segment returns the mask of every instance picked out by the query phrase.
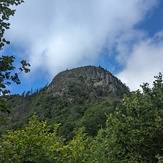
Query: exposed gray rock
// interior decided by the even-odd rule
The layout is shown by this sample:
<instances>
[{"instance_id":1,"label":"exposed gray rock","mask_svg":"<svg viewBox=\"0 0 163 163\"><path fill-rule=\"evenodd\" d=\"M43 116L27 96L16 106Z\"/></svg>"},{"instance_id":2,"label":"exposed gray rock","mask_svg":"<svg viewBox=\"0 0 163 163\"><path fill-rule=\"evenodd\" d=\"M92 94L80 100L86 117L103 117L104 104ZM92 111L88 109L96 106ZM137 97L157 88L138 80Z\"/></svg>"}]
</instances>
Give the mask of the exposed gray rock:
<instances>
[{"instance_id":1,"label":"exposed gray rock","mask_svg":"<svg viewBox=\"0 0 163 163\"><path fill-rule=\"evenodd\" d=\"M129 90L119 79L114 76L109 72L101 67L89 66L85 66L83 67L76 68L69 70L67 70L62 72L57 75L56 76L49 85L47 90L51 93L52 91L54 96L65 96L70 98L72 102L73 100L73 96L83 91L88 90L90 91L91 96L98 96L98 93L104 94L113 97L122 97L124 93L129 94Z\"/></svg>"}]
</instances>

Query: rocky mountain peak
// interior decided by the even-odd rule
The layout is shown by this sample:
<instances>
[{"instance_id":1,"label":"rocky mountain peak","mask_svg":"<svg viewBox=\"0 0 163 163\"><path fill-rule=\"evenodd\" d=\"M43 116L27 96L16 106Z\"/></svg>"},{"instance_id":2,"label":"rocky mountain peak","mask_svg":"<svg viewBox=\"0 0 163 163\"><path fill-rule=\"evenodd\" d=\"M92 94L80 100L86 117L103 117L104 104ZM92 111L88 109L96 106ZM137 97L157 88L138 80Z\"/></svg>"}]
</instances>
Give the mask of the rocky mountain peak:
<instances>
[{"instance_id":1,"label":"rocky mountain peak","mask_svg":"<svg viewBox=\"0 0 163 163\"><path fill-rule=\"evenodd\" d=\"M51 83L49 84L48 88L48 92L52 92L54 96L64 96L73 98L73 97L82 92L84 93L89 92L89 95L96 96L102 96L100 95L115 97L115 98L124 96L122 95L125 94L129 94L129 90L119 79L114 76L108 71L102 68L102 67L89 66L85 66L83 67L75 68L73 69L64 71L55 76Z\"/></svg>"}]
</instances>

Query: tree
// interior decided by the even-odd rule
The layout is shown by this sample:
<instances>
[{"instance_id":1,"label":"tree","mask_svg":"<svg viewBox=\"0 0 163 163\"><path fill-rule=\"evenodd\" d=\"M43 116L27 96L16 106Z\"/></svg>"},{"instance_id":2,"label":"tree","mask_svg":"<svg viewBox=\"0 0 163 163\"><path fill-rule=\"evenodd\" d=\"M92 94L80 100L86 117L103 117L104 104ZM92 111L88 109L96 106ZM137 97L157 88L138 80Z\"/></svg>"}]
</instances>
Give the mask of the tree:
<instances>
[{"instance_id":1,"label":"tree","mask_svg":"<svg viewBox=\"0 0 163 163\"><path fill-rule=\"evenodd\" d=\"M11 6L18 5L24 2L23 0L1 0L0 3L0 17L1 15L0 20L0 50L2 50L3 46L6 44L10 44L10 42L5 39L4 36L5 30L9 29L10 27L10 23L8 22L10 17L10 16L14 16L15 12L15 10L11 9Z\"/></svg>"},{"instance_id":2,"label":"tree","mask_svg":"<svg viewBox=\"0 0 163 163\"><path fill-rule=\"evenodd\" d=\"M90 142L91 142L91 140L84 132L84 128L82 127L81 129L80 127L76 134L73 138L68 144L63 146L63 148L61 148L60 152L62 156L62 158L61 162L70 163L74 162L75 163L81 163L88 162L92 162Z\"/></svg>"},{"instance_id":3,"label":"tree","mask_svg":"<svg viewBox=\"0 0 163 163\"><path fill-rule=\"evenodd\" d=\"M102 139L103 148L103 152L107 154L108 162L115 162L142 163L146 162L153 163L158 162L158 158L162 160L163 152L163 84L162 75L160 72L159 76L156 76L151 89L148 83L144 83L141 87L142 87L142 93L138 90L132 94L132 97L125 97L122 102L123 106L117 107L115 113L109 115L107 121L107 126L106 130L101 130L97 138L98 142Z\"/></svg>"},{"instance_id":4,"label":"tree","mask_svg":"<svg viewBox=\"0 0 163 163\"><path fill-rule=\"evenodd\" d=\"M16 69L16 68L17 67L13 66L13 63L15 58L12 56L4 56L0 57L0 94L2 95L6 95L4 94L10 93L10 91L6 89L6 86L11 84L10 80L11 81L12 81L16 83L16 84L20 84L21 83L19 78L18 75L21 71L25 71L23 72L27 73L29 72L29 69L26 67L29 66L30 66L28 62L27 64L25 60L23 60L21 61L22 67L19 68L19 73L13 73L12 75L12 71Z\"/></svg>"},{"instance_id":5,"label":"tree","mask_svg":"<svg viewBox=\"0 0 163 163\"><path fill-rule=\"evenodd\" d=\"M15 10L11 9L11 6L16 5L18 5L24 2L23 0L1 0L0 3L0 15L1 13L0 22L0 50L2 50L2 49L5 44L9 44L10 42L5 39L4 36L5 30L9 29L10 25L9 21L8 23L10 16L14 16L15 12Z\"/></svg>"},{"instance_id":6,"label":"tree","mask_svg":"<svg viewBox=\"0 0 163 163\"><path fill-rule=\"evenodd\" d=\"M95 103L93 107L91 107L87 110L85 111L84 115L81 119L79 123L79 126L84 126L85 128L86 133L88 133L88 135L92 136L96 136L98 132L98 131L100 128L104 128L105 127L107 116L105 115L110 113L112 109L110 105L110 108L109 106L105 106L105 103L101 104Z\"/></svg>"},{"instance_id":7,"label":"tree","mask_svg":"<svg viewBox=\"0 0 163 163\"><path fill-rule=\"evenodd\" d=\"M0 162L2 163L11 162L22 163L29 162L36 163L40 163L49 162L47 163L58 162L68 163L77 162L91 162L90 158L92 159L90 151L89 144L90 141L88 137L83 133L85 129L81 128L80 128L75 137L69 142L65 145L63 144L63 140L62 138L57 136L57 129L59 125L54 125L54 129L52 132L52 127L48 125L46 121L39 121L37 116L33 115L29 120L29 122L23 129L14 131L8 131L8 133L4 135L0 138Z\"/></svg>"},{"instance_id":8,"label":"tree","mask_svg":"<svg viewBox=\"0 0 163 163\"><path fill-rule=\"evenodd\" d=\"M7 55L5 56L1 56L0 59L0 95L5 95L11 92L5 87L11 84L11 81L15 82L16 84L20 84L19 74L22 70L23 71L26 73L28 73L30 71L28 67L31 65L24 60L21 61L21 65L18 71L19 72L15 72L16 67L13 65L15 58L14 56ZM9 29L10 27L10 25L9 20L10 16L14 16L15 12L15 10L10 6L18 5L24 2L23 0L1 0L0 3L0 50L3 50L3 48L6 44L10 44L10 42L4 37L5 31ZM5 101L4 103L5 99L4 98L0 98L0 111L3 112L8 112L7 106L4 105Z\"/></svg>"},{"instance_id":9,"label":"tree","mask_svg":"<svg viewBox=\"0 0 163 163\"><path fill-rule=\"evenodd\" d=\"M58 125L54 125L54 130L50 133L51 128L52 127L48 125L46 121L42 121L42 122L39 121L37 116L33 115L29 120L29 122L25 127L24 129L13 131L8 131L8 133L4 135L0 138L0 162L16 162L20 163L25 162L40 162L38 163L45 162L55 162L55 160L59 160L60 159L60 155L59 151L62 146L62 140L58 137L56 136Z\"/></svg>"}]
</instances>

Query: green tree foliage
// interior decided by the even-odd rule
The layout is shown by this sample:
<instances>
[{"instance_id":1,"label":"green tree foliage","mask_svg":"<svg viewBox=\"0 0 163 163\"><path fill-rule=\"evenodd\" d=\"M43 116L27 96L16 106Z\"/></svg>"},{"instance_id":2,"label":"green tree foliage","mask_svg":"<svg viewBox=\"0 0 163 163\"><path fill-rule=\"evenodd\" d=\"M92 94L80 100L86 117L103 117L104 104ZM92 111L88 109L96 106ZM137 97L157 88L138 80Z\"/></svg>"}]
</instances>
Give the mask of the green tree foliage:
<instances>
[{"instance_id":1,"label":"green tree foliage","mask_svg":"<svg viewBox=\"0 0 163 163\"><path fill-rule=\"evenodd\" d=\"M9 20L10 16L14 16L16 10L10 8L13 8L10 6L16 6L24 2L23 0L1 0L0 3L0 50L2 50L5 45L6 44L10 44L10 42L6 40L5 36L4 38L5 31L9 29L10 27L10 25ZM7 55L5 56L1 56L0 59L0 92L1 96L3 94L9 93L9 90L6 90L6 85L10 85L11 83L10 84L11 79L14 83L20 84L20 81L18 77L18 73L15 73L11 74L12 71L16 68L13 64L13 63L16 57ZM21 71L29 72L29 69L26 67L31 66L24 60L21 61L21 67L18 69Z\"/></svg>"},{"instance_id":2,"label":"green tree foliage","mask_svg":"<svg viewBox=\"0 0 163 163\"><path fill-rule=\"evenodd\" d=\"M91 141L89 137L87 137L87 136L84 132L84 128L80 128L77 132L76 136L74 136L74 137L67 145L63 146L63 147L60 152L61 152L62 156L62 161L66 163L78 163L91 162L90 160L91 156L91 152L89 151L91 151L90 142Z\"/></svg>"},{"instance_id":3,"label":"green tree foliage","mask_svg":"<svg viewBox=\"0 0 163 163\"><path fill-rule=\"evenodd\" d=\"M53 132L50 132L50 126L48 126L46 121L39 122L37 116L35 115L29 119L29 123L28 124L25 128L21 130L17 130L13 132L9 130L7 134L2 136L0 146L0 162L29 162L49 162L56 159L55 158L55 157L59 158L59 153L58 151L61 146L61 141L56 135L58 125L55 126Z\"/></svg>"},{"instance_id":4,"label":"green tree foliage","mask_svg":"<svg viewBox=\"0 0 163 163\"><path fill-rule=\"evenodd\" d=\"M153 86L151 89L147 83L142 85L142 92L138 91L134 92L131 98L127 97L123 98L123 107L117 107L116 111L108 116L107 125L106 130L101 130L97 138L97 142L95 143L102 141L102 150L106 155L107 153L108 162L119 162L138 163L143 162L153 163L158 161L157 156L163 156L163 85L162 76L160 73L159 76L155 77L157 79L153 82Z\"/></svg>"},{"instance_id":5,"label":"green tree foliage","mask_svg":"<svg viewBox=\"0 0 163 163\"><path fill-rule=\"evenodd\" d=\"M0 50L2 50L2 49L5 44L9 44L10 42L6 40L4 36L5 32L6 29L7 31L10 27L10 25L9 20L10 16L14 16L15 12L15 10L11 9L11 6L18 5L22 3L23 2L25 1L22 0L1 0L0 3Z\"/></svg>"},{"instance_id":6,"label":"green tree foliage","mask_svg":"<svg viewBox=\"0 0 163 163\"><path fill-rule=\"evenodd\" d=\"M15 72L13 71L17 68L13 65L15 58L14 56L6 55L0 57L0 95L4 95L10 93L10 90L6 89L6 86L11 84L11 81L15 82L16 84L20 84L20 81L18 75L21 71L24 71L25 73L29 72L29 68L27 68L31 65L24 60L21 61L21 65L18 72ZM9 20L10 16L14 16L16 10L12 9L12 6L16 6L24 2L23 0L1 0L0 3L0 50L2 50L5 45L10 43L4 36L6 29L7 31L10 27L10 25ZM0 111L3 112L7 112L9 111L7 107L4 103L5 99L4 98L0 98Z\"/></svg>"},{"instance_id":7,"label":"green tree foliage","mask_svg":"<svg viewBox=\"0 0 163 163\"><path fill-rule=\"evenodd\" d=\"M19 68L19 72L17 73L12 73L16 68L13 64L15 58L12 56L4 56L0 57L0 94L2 95L4 95L11 92L7 89L6 90L6 86L11 84L11 81L15 82L16 84L20 84L20 80L18 76L18 75L21 71L25 71L23 72L27 73L29 72L29 69L26 67L30 66L28 62L27 64L25 60L22 60L21 62L22 66Z\"/></svg>"},{"instance_id":8,"label":"green tree foliage","mask_svg":"<svg viewBox=\"0 0 163 163\"><path fill-rule=\"evenodd\" d=\"M163 162L163 88L162 73L156 76L151 89L147 83L141 85L142 91L138 90L132 93L132 97L125 97L120 104L115 104L116 108L111 111L107 118L106 127L99 130L97 136L92 137L85 133L87 125L78 129L71 140L67 140L60 137L58 125L54 125L54 129L53 131L51 125L48 125L46 121L39 121L36 115L29 119L29 123L22 129L13 131L9 131L0 138L0 162L34 162L38 163L43 162L48 162L79 163L85 162L92 163L100 163L98 162L106 163L110 162L117 163L159 163ZM91 111L90 117L87 115L83 120L94 124L91 126L96 125L94 118L92 123L91 118L95 114L94 107ZM72 123L67 123L68 131L64 130L68 133ZM102 106L106 106L109 104L101 105ZM97 115L101 115L100 111ZM88 121L88 116L91 120ZM98 118L96 117L97 122L98 124Z\"/></svg>"},{"instance_id":9,"label":"green tree foliage","mask_svg":"<svg viewBox=\"0 0 163 163\"><path fill-rule=\"evenodd\" d=\"M8 131L8 133L2 136L0 140L0 162L3 163L10 163L15 162L19 163L25 162L40 163L49 162L47 163L54 162L73 163L80 162L88 162L90 154L89 145L89 140L83 132L83 128L79 129L79 130L74 138L68 144L64 145L63 143L63 139L62 139L55 135L57 135L57 131L58 125L55 125L54 130L50 133L51 128L47 123L46 121L41 121L43 122L38 121L36 114L29 119L29 123L25 126L25 128L21 130L17 130L13 132L12 131Z\"/></svg>"},{"instance_id":10,"label":"green tree foliage","mask_svg":"<svg viewBox=\"0 0 163 163\"><path fill-rule=\"evenodd\" d=\"M106 122L107 118L106 114L108 114L112 112L113 108L112 104L111 104L106 100L103 99L103 102L97 103L97 101L94 105L90 106L90 108L85 111L84 115L81 119L78 124L80 126L84 126L85 128L86 133L88 133L88 135L92 136L96 136L99 130L100 129L105 127Z\"/></svg>"}]
</instances>

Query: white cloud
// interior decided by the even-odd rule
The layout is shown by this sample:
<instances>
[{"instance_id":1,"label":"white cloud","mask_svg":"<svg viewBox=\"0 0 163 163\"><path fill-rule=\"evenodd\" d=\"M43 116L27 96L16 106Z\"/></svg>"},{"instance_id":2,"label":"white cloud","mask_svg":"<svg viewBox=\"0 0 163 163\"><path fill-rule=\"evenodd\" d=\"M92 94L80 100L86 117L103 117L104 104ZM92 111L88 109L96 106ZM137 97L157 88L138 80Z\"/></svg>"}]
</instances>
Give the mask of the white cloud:
<instances>
[{"instance_id":1,"label":"white cloud","mask_svg":"<svg viewBox=\"0 0 163 163\"><path fill-rule=\"evenodd\" d=\"M163 31L158 33L152 38L149 38L145 40L143 40L134 46L134 47L130 56L126 61L124 70L118 74L116 75L125 83L129 86L131 90L135 90L139 88L140 88L140 84L142 84L145 82L152 84L152 83L154 79L153 77L158 75L160 71L162 74L163 72L163 68L162 64L163 58Z\"/></svg>"},{"instance_id":2,"label":"white cloud","mask_svg":"<svg viewBox=\"0 0 163 163\"><path fill-rule=\"evenodd\" d=\"M143 56L140 51L143 49L147 54L149 49L146 48L149 43L140 43L139 46L132 45L130 42L136 40L140 42L141 39L145 37L142 32L134 30L134 26L144 19L147 13L159 0L90 0L47 0L49 1L41 0L29 0L17 8L16 15L12 18L11 29L7 34L10 41L19 48L23 48L32 66L32 73L35 74L39 68L44 69L51 78L58 72L67 68L79 66L92 63L99 57L101 49L106 45L110 50L115 46L118 53L117 57L117 61L124 65L127 64L125 71L118 75L121 79L128 80L127 73L134 72L134 68L136 68L138 61L134 62L134 56L137 61L139 54L142 58ZM130 63L133 67L133 71L129 71ZM127 45L131 45L129 49ZM129 55L132 50L132 55ZM127 85L130 82L126 82Z\"/></svg>"}]
</instances>

